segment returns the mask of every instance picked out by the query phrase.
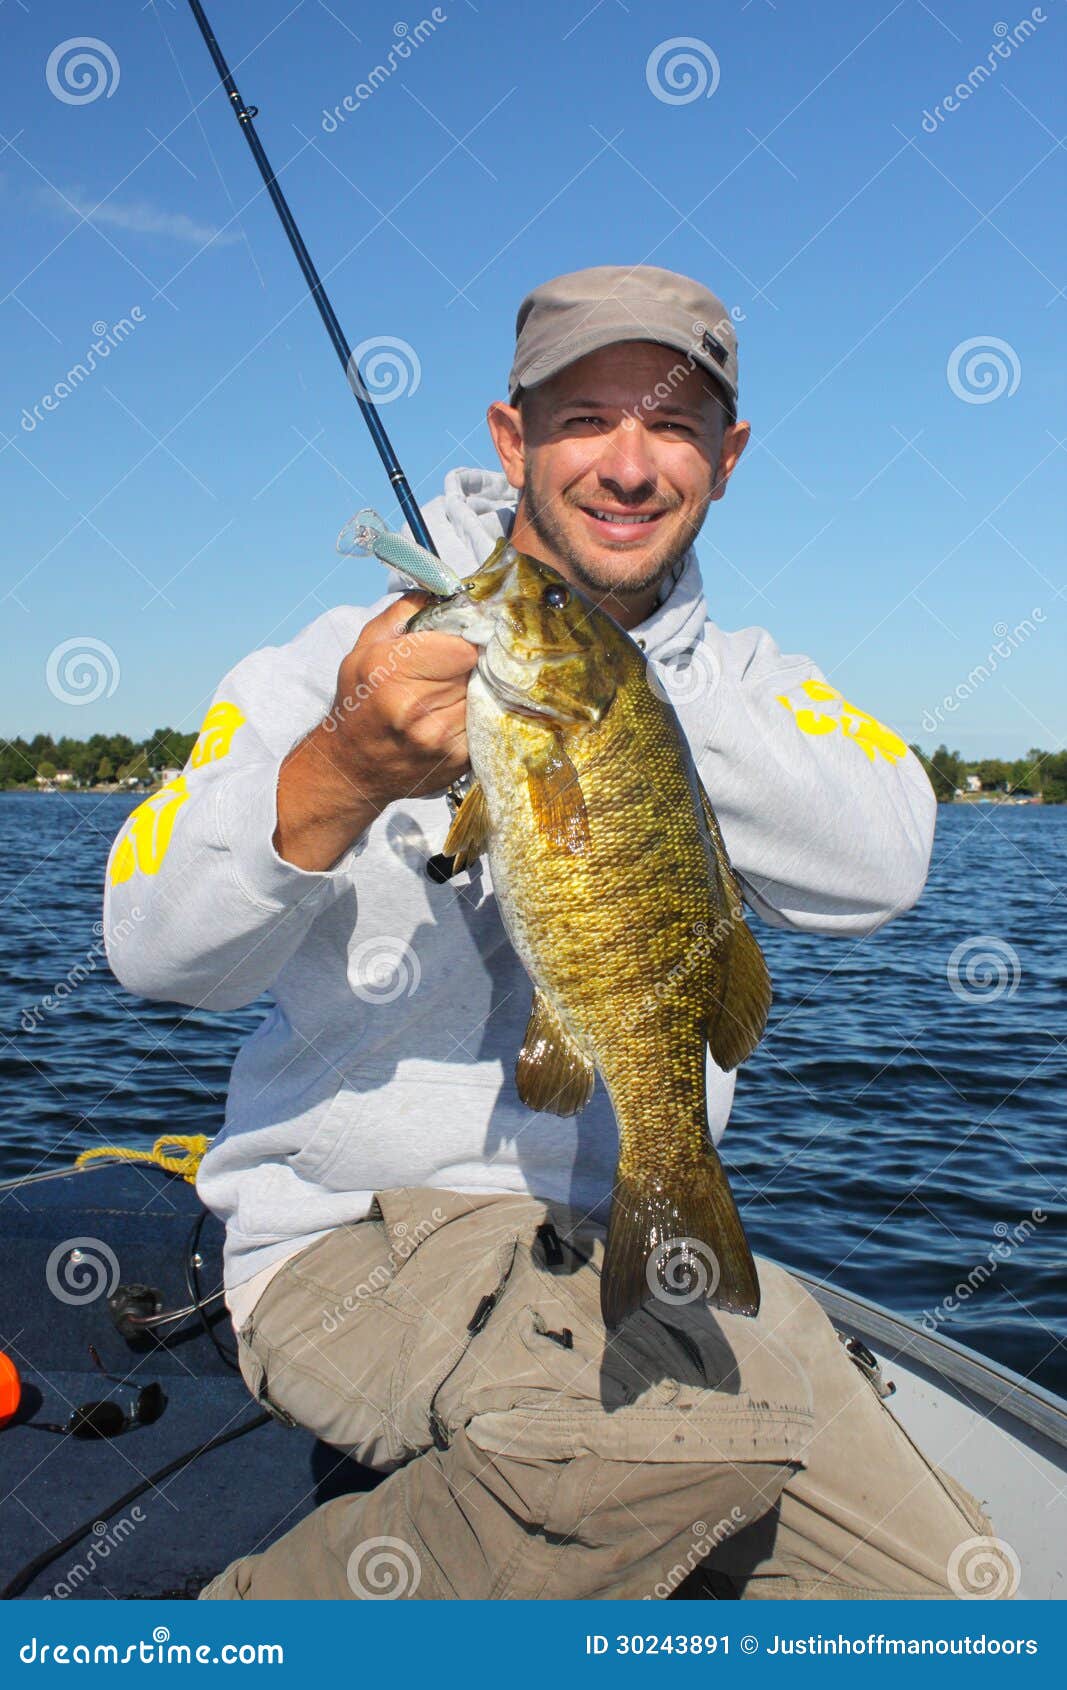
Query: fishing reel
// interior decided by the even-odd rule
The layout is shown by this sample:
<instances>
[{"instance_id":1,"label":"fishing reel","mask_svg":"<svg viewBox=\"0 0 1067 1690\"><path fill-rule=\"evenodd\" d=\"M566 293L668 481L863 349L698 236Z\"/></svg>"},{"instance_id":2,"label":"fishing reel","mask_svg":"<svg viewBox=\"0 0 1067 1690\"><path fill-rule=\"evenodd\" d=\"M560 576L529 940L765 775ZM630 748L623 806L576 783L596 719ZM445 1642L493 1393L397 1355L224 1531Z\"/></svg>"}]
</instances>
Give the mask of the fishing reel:
<instances>
[{"instance_id":1,"label":"fishing reel","mask_svg":"<svg viewBox=\"0 0 1067 1690\"><path fill-rule=\"evenodd\" d=\"M426 871L428 878L437 885L447 883L455 873L455 858L445 853L436 853L427 860ZM450 815L454 816L474 783L473 773L468 772L451 784L447 790L446 795Z\"/></svg>"},{"instance_id":2,"label":"fishing reel","mask_svg":"<svg viewBox=\"0 0 1067 1690\"><path fill-rule=\"evenodd\" d=\"M155 1287L137 1283L119 1285L107 1298L107 1307L115 1328L124 1339L133 1343L194 1312L196 1306L190 1305L180 1310L165 1311L161 1292Z\"/></svg>"}]
</instances>

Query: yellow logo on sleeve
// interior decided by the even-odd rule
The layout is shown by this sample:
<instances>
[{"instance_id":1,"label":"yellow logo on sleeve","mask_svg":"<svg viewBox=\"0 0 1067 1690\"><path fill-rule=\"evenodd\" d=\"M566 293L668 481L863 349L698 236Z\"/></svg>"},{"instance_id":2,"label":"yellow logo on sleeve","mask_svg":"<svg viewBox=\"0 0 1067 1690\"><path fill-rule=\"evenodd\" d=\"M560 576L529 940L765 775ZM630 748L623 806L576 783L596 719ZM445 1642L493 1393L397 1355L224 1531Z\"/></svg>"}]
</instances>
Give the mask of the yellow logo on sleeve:
<instances>
[{"instance_id":1,"label":"yellow logo on sleeve","mask_svg":"<svg viewBox=\"0 0 1067 1690\"><path fill-rule=\"evenodd\" d=\"M836 689L824 682L810 679L801 684L800 690L816 705L837 705L836 709L814 709L796 704L788 695L778 695L778 702L791 711L798 727L807 734L817 736L840 732L844 737L858 744L869 760L876 763L879 752L892 765L907 754L907 746L897 735L872 716L853 705Z\"/></svg>"},{"instance_id":2,"label":"yellow logo on sleeve","mask_svg":"<svg viewBox=\"0 0 1067 1690\"><path fill-rule=\"evenodd\" d=\"M158 873L169 846L178 812L189 797L188 776L182 775L148 798L131 813L124 836L116 849L109 876L113 885L120 885L131 879L136 870L151 875ZM205 718L190 757L191 769L197 769L226 756L237 731L246 719L235 704L221 701L212 706Z\"/></svg>"},{"instance_id":3,"label":"yellow logo on sleeve","mask_svg":"<svg viewBox=\"0 0 1067 1690\"><path fill-rule=\"evenodd\" d=\"M128 881L137 869L146 874L155 874L161 865L169 845L177 813L189 797L186 776L180 776L136 808L130 817L125 835L116 850L112 863L110 879L114 886Z\"/></svg>"},{"instance_id":4,"label":"yellow logo on sleeve","mask_svg":"<svg viewBox=\"0 0 1067 1690\"><path fill-rule=\"evenodd\" d=\"M221 701L212 706L205 718L190 757L191 767L197 768L224 757L229 751L236 732L246 719L236 705L225 701Z\"/></svg>"}]
</instances>

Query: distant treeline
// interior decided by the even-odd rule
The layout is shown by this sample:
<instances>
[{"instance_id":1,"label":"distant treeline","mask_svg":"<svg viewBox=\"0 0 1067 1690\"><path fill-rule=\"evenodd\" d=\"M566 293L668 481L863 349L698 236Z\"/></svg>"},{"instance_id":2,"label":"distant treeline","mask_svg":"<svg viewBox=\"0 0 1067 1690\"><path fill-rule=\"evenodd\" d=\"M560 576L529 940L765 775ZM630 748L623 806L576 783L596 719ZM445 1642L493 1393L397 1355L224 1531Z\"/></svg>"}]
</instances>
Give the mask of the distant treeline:
<instances>
[{"instance_id":1,"label":"distant treeline","mask_svg":"<svg viewBox=\"0 0 1067 1690\"><path fill-rule=\"evenodd\" d=\"M163 727L139 742L123 734L96 734L84 740L40 734L28 741L20 737L0 741L0 789L38 785L38 778L51 783L60 772L69 772L76 784L85 787L133 780L148 783L162 768L183 768L197 737L196 732L183 733Z\"/></svg>"},{"instance_id":2,"label":"distant treeline","mask_svg":"<svg viewBox=\"0 0 1067 1690\"><path fill-rule=\"evenodd\" d=\"M958 792L967 793L970 777L977 778L981 792L1020 796L1040 797L1046 803L1067 803L1067 751L1049 752L1034 747L1023 757L1013 760L990 759L968 760L941 744L929 757L914 744L912 748L924 766L940 802L951 801Z\"/></svg>"},{"instance_id":3,"label":"distant treeline","mask_svg":"<svg viewBox=\"0 0 1067 1690\"><path fill-rule=\"evenodd\" d=\"M140 742L126 736L97 734L85 740L39 734L32 739L0 740L0 789L37 786L67 771L81 787L131 782L149 784L163 769L184 767L197 737L195 732L184 733L162 727ZM969 760L942 745L929 756L914 744L912 749L924 765L939 800L948 801L969 789L968 777L976 778L983 792L1039 797L1046 803L1067 803L1067 751L1049 752L1036 748L1016 760L987 759Z\"/></svg>"}]
</instances>

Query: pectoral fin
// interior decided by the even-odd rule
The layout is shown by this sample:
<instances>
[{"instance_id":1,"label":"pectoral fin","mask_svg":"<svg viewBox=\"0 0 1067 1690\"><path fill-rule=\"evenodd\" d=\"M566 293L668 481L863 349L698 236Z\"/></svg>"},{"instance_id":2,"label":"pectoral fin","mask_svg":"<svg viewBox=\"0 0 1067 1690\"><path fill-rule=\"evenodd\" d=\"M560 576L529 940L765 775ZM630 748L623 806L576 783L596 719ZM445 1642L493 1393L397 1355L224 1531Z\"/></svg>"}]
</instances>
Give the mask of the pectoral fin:
<instances>
[{"instance_id":1,"label":"pectoral fin","mask_svg":"<svg viewBox=\"0 0 1067 1690\"><path fill-rule=\"evenodd\" d=\"M489 835L489 816L484 790L480 782L475 781L466 794L451 823L442 854L454 857L453 873L469 866L485 849Z\"/></svg>"},{"instance_id":2,"label":"pectoral fin","mask_svg":"<svg viewBox=\"0 0 1067 1690\"><path fill-rule=\"evenodd\" d=\"M719 1067L729 1072L749 1057L763 1035L772 998L771 982L761 950L744 917L740 885L732 867L708 795L701 784L703 810L715 856L720 886L731 929L724 951L721 998L712 1005L707 1018L707 1038L712 1057Z\"/></svg>"},{"instance_id":3,"label":"pectoral fin","mask_svg":"<svg viewBox=\"0 0 1067 1690\"><path fill-rule=\"evenodd\" d=\"M578 774L566 751L557 743L535 762L527 764L528 789L535 823L542 838L558 851L577 854L584 851L590 843L589 820Z\"/></svg>"},{"instance_id":4,"label":"pectoral fin","mask_svg":"<svg viewBox=\"0 0 1067 1690\"><path fill-rule=\"evenodd\" d=\"M522 1048L516 1064L516 1083L520 1098L529 1108L565 1116L579 1113L588 1103L595 1080L594 1065L577 1047L548 999L536 989Z\"/></svg>"}]
</instances>

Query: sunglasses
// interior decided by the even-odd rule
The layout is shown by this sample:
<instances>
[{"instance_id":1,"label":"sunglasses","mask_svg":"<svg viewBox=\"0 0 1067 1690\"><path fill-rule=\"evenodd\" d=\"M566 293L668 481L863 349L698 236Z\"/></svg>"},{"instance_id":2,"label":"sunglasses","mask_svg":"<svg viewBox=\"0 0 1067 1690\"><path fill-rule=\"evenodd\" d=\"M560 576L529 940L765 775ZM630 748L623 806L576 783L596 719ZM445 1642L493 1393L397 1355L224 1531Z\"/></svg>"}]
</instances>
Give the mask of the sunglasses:
<instances>
[{"instance_id":1,"label":"sunglasses","mask_svg":"<svg viewBox=\"0 0 1067 1690\"><path fill-rule=\"evenodd\" d=\"M112 1400L92 1401L77 1407L65 1423L25 1422L32 1428L82 1439L108 1439L116 1437L137 1426L152 1424L162 1416L167 1400L160 1383L154 1382L142 1388L128 1412L119 1403ZM105 1377L120 1385L125 1382L106 1372L94 1345L89 1344L89 1351L94 1363Z\"/></svg>"}]
</instances>

